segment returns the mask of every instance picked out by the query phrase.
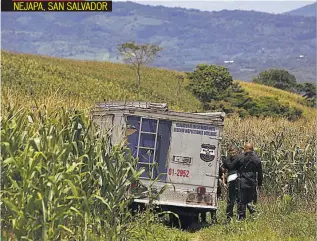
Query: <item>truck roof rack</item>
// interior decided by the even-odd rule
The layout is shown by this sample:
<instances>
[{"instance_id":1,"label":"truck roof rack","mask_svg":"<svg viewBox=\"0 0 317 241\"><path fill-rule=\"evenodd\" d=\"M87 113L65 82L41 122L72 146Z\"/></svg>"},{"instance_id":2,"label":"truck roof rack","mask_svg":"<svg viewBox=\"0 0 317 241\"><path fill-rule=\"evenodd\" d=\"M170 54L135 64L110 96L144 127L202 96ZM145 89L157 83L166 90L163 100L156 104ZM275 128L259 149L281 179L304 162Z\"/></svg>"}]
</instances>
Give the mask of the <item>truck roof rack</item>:
<instances>
[{"instance_id":1,"label":"truck roof rack","mask_svg":"<svg viewBox=\"0 0 317 241\"><path fill-rule=\"evenodd\" d=\"M163 117L172 120L178 121L197 122L198 120L202 123L212 122L222 125L225 117L225 112L196 113L198 112L178 112L169 110L167 103L160 103L141 101L129 101L121 101L99 102L96 103L91 110L91 113L94 118L100 117L114 112L128 111L130 113L137 113L140 115L144 115L151 116L154 118L158 118Z\"/></svg>"},{"instance_id":2,"label":"truck roof rack","mask_svg":"<svg viewBox=\"0 0 317 241\"><path fill-rule=\"evenodd\" d=\"M142 109L154 109L159 110L168 111L168 107L167 103L158 103L142 101L112 101L110 102L100 102L96 103L95 108L96 109L110 110L133 109L137 109L135 108Z\"/></svg>"},{"instance_id":3,"label":"truck roof rack","mask_svg":"<svg viewBox=\"0 0 317 241\"><path fill-rule=\"evenodd\" d=\"M195 114L207 116L214 116L218 115L222 117L225 117L226 113L225 115L225 112L207 112L205 113L195 113Z\"/></svg>"}]
</instances>

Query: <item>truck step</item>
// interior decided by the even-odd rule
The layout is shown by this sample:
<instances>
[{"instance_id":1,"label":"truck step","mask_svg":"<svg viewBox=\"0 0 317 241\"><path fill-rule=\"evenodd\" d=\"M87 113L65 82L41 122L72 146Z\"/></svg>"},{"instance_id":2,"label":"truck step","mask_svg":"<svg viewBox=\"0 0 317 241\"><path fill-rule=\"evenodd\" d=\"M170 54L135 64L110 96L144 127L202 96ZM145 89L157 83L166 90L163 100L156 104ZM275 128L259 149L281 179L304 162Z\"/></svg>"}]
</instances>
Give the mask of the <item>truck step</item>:
<instances>
[{"instance_id":1,"label":"truck step","mask_svg":"<svg viewBox=\"0 0 317 241\"><path fill-rule=\"evenodd\" d=\"M149 147L138 146L139 149L144 149L151 150L155 150L155 148Z\"/></svg>"},{"instance_id":2,"label":"truck step","mask_svg":"<svg viewBox=\"0 0 317 241\"><path fill-rule=\"evenodd\" d=\"M148 134L157 135L157 133L153 132L147 132L141 131L140 130L141 134Z\"/></svg>"}]
</instances>

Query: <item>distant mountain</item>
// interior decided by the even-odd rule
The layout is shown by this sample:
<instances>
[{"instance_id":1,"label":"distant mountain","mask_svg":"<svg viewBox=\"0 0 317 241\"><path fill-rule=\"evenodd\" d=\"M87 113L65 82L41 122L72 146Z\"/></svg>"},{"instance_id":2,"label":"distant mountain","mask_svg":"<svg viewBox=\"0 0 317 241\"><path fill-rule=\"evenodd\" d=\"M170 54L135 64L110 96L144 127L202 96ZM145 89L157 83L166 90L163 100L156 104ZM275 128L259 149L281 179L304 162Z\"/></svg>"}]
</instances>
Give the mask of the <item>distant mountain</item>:
<instances>
[{"instance_id":1,"label":"distant mountain","mask_svg":"<svg viewBox=\"0 0 317 241\"><path fill-rule=\"evenodd\" d=\"M286 14L296 16L303 16L312 17L316 17L316 13L317 7L316 1L315 3L310 4L300 8L290 11L284 14Z\"/></svg>"},{"instance_id":2,"label":"distant mountain","mask_svg":"<svg viewBox=\"0 0 317 241\"><path fill-rule=\"evenodd\" d=\"M92 12L80 13L76 12L58 13L20 12L12 13L2 12L2 49L27 53L41 54L58 57L88 60L112 61L116 62L120 61L117 49L118 44L131 40L142 43L155 43L164 48L159 59L152 65L159 67L187 71L193 70L198 63L211 63L227 66L235 79L242 79L248 81L262 70L273 67L284 68L289 70L296 75L298 81L308 81L315 82L316 76L316 19L298 16L278 15L252 11L236 11L205 12L180 8L157 7L129 2L113 2L113 12L105 13Z\"/></svg>"}]
</instances>

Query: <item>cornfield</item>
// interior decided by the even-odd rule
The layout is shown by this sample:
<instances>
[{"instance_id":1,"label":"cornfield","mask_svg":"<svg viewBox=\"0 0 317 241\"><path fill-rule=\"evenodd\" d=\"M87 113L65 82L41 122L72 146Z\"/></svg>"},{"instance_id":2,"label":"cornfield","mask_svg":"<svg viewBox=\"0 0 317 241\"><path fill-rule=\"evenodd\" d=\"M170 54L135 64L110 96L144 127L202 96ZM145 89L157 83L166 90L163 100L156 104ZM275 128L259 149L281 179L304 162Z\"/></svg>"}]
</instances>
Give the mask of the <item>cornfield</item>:
<instances>
[{"instance_id":1,"label":"cornfield","mask_svg":"<svg viewBox=\"0 0 317 241\"><path fill-rule=\"evenodd\" d=\"M126 192L132 182L136 181L142 172L136 170L136 162L125 148L116 146L109 149L108 138L97 136L101 135L91 122L80 113L62 110L57 113L49 114L42 109L31 112L21 109L14 109L7 106L2 117L1 144L2 155L1 162L2 169L1 181L2 229L14 233L16 240L88 240L90 233L96 234L102 240L124 240L129 231L130 214L127 210L133 196L126 196Z\"/></svg>"},{"instance_id":2,"label":"cornfield","mask_svg":"<svg viewBox=\"0 0 317 241\"><path fill-rule=\"evenodd\" d=\"M145 80L141 84L140 90L135 85L135 77L131 68L123 64L83 61L72 61L65 59L61 59L35 56L23 54L15 54L8 52L2 51L2 85L6 88L2 89L10 95L19 95L18 101L24 105L26 99L37 98L39 103L47 103L46 96L57 97L59 102L69 105L77 105L89 107L96 101L123 100L127 99L142 100L150 100L153 102L167 102L175 109L187 111L195 111L200 109L200 102L190 92L186 91L183 85L180 89L177 78L180 73L159 69L145 68L142 74ZM53 97L50 101L54 101Z\"/></svg>"},{"instance_id":3,"label":"cornfield","mask_svg":"<svg viewBox=\"0 0 317 241\"><path fill-rule=\"evenodd\" d=\"M124 146L109 148L109 136L100 137L99 131L82 112L62 109L49 112L43 107L31 110L19 109L6 105L2 110L1 150L2 148L1 169L2 228L14 234L17 240L89 240L91 234L107 240L126 240L122 237L134 236L129 232L133 232L132 217L127 209L131 203L133 196L127 197L125 194L130 184L138 179L141 173L136 170L136 161L126 150ZM238 117L231 117L226 120L223 147L224 154L230 144L234 144L241 148L246 141L254 143L257 153L261 158L263 163L265 191L268 196L282 196L286 194L296 197L302 197L302 201L313 202L316 197L315 181L316 169L314 164L315 156L316 136L311 134L314 130L314 124L307 125L306 121L291 122L281 119L264 119L250 118L242 120Z\"/></svg>"},{"instance_id":4,"label":"cornfield","mask_svg":"<svg viewBox=\"0 0 317 241\"><path fill-rule=\"evenodd\" d=\"M227 147L233 144L241 148L243 147L244 143L249 142L253 143L257 154L261 158L263 165L265 191L269 195L278 196L286 194L301 197L301 201L313 202L316 198L316 181L315 183L316 171L315 161L316 159L316 136L315 131L316 121L312 121L300 120L296 122L292 122L279 118L278 119L270 118L261 119L255 118L250 118L242 120L238 117L233 117L226 120L224 137L223 150L225 151Z\"/></svg>"},{"instance_id":5,"label":"cornfield","mask_svg":"<svg viewBox=\"0 0 317 241\"><path fill-rule=\"evenodd\" d=\"M4 53L2 70L1 139L1 209L2 229L13 236L12 240L143 240L156 235L150 236L158 226L149 225L154 222L153 216L133 217L127 210L133 198L125 194L131 183L136 181L141 174L136 168L137 163L124 146L109 147L109 136L103 136L88 117L88 109L95 100L122 99L138 99L169 103L170 109L188 111L201 111L199 101L185 91L184 86L177 86L177 74L163 70L150 70L146 71L148 81L143 83L140 92L134 92L135 88L131 84L135 80L126 66L107 63L89 63ZM266 195L276 197L288 195L310 203L316 201L316 168L315 164L316 154L315 110L302 105L305 115L304 119L292 122L279 118L251 118L241 119L236 116L228 117L225 122L225 129L222 147L224 155L231 144L241 147L247 142L252 142L263 163L264 181L264 190ZM269 87L256 92L257 85L245 84L249 91L253 89L253 95L274 94ZM176 234L173 238L170 233L169 240L185 240ZM294 99L292 105L299 107L301 98ZM292 96L285 94L283 101L291 102ZM163 229L161 237L166 237ZM140 230L148 230L144 234Z\"/></svg>"}]
</instances>

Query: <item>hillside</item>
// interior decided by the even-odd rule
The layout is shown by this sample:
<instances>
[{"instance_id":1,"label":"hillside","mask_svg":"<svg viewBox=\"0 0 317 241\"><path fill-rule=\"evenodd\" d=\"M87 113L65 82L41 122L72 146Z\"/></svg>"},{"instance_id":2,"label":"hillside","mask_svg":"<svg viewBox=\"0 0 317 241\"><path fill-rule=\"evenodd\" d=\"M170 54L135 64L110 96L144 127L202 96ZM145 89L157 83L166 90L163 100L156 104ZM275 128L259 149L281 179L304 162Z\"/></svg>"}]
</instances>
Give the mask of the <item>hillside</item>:
<instances>
[{"instance_id":1,"label":"hillside","mask_svg":"<svg viewBox=\"0 0 317 241\"><path fill-rule=\"evenodd\" d=\"M296 16L301 16L312 17L316 17L316 9L317 7L316 2L311 4L310 4L300 8L290 11L284 14L286 14Z\"/></svg>"},{"instance_id":2,"label":"hillside","mask_svg":"<svg viewBox=\"0 0 317 241\"><path fill-rule=\"evenodd\" d=\"M135 77L132 70L127 65L105 62L79 61L24 54L18 54L2 51L2 100L25 106L34 106L35 102L44 104L48 107L65 106L71 107L90 108L95 101L128 99L141 100L145 100L155 102L165 102L169 104L170 109L194 112L201 111L200 103L194 96L185 89L187 82L186 79L178 94L178 83L175 76L183 73L161 69L147 68L143 73L143 80L139 91L135 85ZM262 96L269 96L278 97L281 102L288 102L291 106L295 106L303 110L306 117L315 117L315 109L306 107L301 104L302 99L300 96L269 87L256 84L239 81L243 88L249 92L252 98L258 98Z\"/></svg>"},{"instance_id":3,"label":"hillside","mask_svg":"<svg viewBox=\"0 0 317 241\"><path fill-rule=\"evenodd\" d=\"M138 42L155 43L164 48L160 58L152 66L174 69L180 71L192 71L198 63L224 64L224 60L234 60L233 64L227 65L234 78L249 81L262 70L273 67L278 67L290 70L300 82L315 82L316 70L316 19L298 16L278 15L252 11L233 11L207 12L178 8L157 7L138 4L130 2L113 2L113 12L109 13L17 13L2 13L2 48L6 50L59 57L86 60L99 60L115 62L120 61L116 47L119 44L131 40ZM305 55L303 59L296 59L300 55Z\"/></svg>"},{"instance_id":4,"label":"hillside","mask_svg":"<svg viewBox=\"0 0 317 241\"><path fill-rule=\"evenodd\" d=\"M126 65L106 62L78 61L24 54L18 54L2 51L2 91L9 90L11 100L23 105L30 104L34 105L34 99L49 106L54 106L59 105L73 107L87 108L92 106L95 101L132 99L137 100L150 100L153 102L168 102L170 107L176 110L195 111L200 111L200 103L188 92L182 87L180 95L177 95L177 81L175 75L178 72L159 69L145 69L143 72L143 80L139 91L135 85L135 77L133 71Z\"/></svg>"},{"instance_id":5,"label":"hillside","mask_svg":"<svg viewBox=\"0 0 317 241\"><path fill-rule=\"evenodd\" d=\"M305 116L315 116L315 110L312 108L304 107L303 104L303 99L300 95L291 93L289 92L278 89L263 85L252 83L242 81L238 81L245 91L246 91L250 94L251 98L259 98L260 96L278 98L279 102L284 104L289 102L290 106L296 107L303 110L304 117Z\"/></svg>"}]
</instances>

